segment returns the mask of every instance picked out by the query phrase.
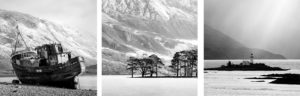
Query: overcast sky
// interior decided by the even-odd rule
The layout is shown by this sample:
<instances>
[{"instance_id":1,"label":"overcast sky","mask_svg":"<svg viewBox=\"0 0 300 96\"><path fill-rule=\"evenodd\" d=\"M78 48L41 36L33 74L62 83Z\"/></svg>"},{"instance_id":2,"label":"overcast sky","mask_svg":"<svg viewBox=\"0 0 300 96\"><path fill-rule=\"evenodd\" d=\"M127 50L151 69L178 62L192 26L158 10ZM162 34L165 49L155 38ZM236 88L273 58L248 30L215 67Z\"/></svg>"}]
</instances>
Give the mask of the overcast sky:
<instances>
[{"instance_id":1,"label":"overcast sky","mask_svg":"<svg viewBox=\"0 0 300 96\"><path fill-rule=\"evenodd\" d=\"M284 55L285 57L292 58L300 58L300 0L205 0L204 7L205 24L210 26L226 34L245 45L251 48L258 48L263 49Z\"/></svg>"},{"instance_id":2,"label":"overcast sky","mask_svg":"<svg viewBox=\"0 0 300 96\"><path fill-rule=\"evenodd\" d=\"M16 11L32 15L32 16L44 19L61 24L68 26L77 30L80 32L88 33L91 36L95 36L92 38L96 38L97 22L97 17L96 0L0 0L0 9L10 10L12 11Z\"/></svg>"}]
</instances>

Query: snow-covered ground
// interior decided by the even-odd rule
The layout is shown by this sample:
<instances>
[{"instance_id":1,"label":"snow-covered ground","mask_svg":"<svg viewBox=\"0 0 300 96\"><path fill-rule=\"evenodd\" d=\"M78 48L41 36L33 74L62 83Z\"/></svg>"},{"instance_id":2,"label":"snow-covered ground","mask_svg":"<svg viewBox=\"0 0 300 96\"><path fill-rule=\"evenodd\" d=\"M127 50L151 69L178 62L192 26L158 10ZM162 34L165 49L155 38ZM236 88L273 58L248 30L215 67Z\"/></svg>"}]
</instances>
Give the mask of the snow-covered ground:
<instances>
[{"instance_id":1,"label":"snow-covered ground","mask_svg":"<svg viewBox=\"0 0 300 96\"><path fill-rule=\"evenodd\" d=\"M115 76L110 75L108 76L103 76L102 79L102 86L103 96L197 96L197 79L195 78L132 78L131 79L129 75L125 75L119 76L121 75Z\"/></svg>"}]
</instances>

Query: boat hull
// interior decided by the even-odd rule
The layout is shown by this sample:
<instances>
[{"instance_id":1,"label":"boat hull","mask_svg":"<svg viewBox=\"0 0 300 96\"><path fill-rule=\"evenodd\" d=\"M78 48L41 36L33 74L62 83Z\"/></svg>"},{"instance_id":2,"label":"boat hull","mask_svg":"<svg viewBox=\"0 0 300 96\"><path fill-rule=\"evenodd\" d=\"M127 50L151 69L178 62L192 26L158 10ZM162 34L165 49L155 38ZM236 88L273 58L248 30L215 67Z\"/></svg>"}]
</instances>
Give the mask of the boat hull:
<instances>
[{"instance_id":1,"label":"boat hull","mask_svg":"<svg viewBox=\"0 0 300 96\"><path fill-rule=\"evenodd\" d=\"M43 85L59 87L72 88L76 88L76 85L74 84L78 83L75 81L77 76L84 72L85 68L83 63L84 61L79 59L79 57L77 57L70 59L69 62L68 62L64 64L59 64L50 66L36 67L26 67L15 64L14 63L12 64L16 74L21 83L24 84Z\"/></svg>"}]
</instances>

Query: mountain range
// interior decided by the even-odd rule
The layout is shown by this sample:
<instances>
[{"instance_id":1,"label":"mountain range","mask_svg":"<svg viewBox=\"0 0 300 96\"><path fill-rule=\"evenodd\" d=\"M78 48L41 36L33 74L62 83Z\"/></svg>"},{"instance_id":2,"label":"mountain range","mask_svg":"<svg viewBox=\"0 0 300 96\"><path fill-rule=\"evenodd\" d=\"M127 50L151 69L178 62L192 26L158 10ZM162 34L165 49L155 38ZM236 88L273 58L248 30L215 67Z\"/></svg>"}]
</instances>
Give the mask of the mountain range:
<instances>
[{"instance_id":1,"label":"mountain range","mask_svg":"<svg viewBox=\"0 0 300 96\"><path fill-rule=\"evenodd\" d=\"M256 60L257 59L285 59L285 57L283 55L277 54L261 49L253 48L249 48L235 40L218 30L217 30L210 26L206 25L204 25L204 59L246 59L250 58L250 54L253 53Z\"/></svg>"},{"instance_id":2,"label":"mountain range","mask_svg":"<svg viewBox=\"0 0 300 96\"><path fill-rule=\"evenodd\" d=\"M95 41L90 40L88 39L90 38L83 38L79 35L84 34L84 32L80 32L75 30L72 28L59 24L27 14L19 12L4 10L0 10L0 69L12 69L10 62L10 56L12 48L12 46L16 41L16 31L20 31L24 40L29 47L34 47L49 43L61 43L63 47L64 48L72 53L73 56L82 56L85 58L87 67L88 66L97 64L96 63L96 58L97 54L96 53L97 51L95 42L93 46L86 46L88 45L83 43L88 42L90 43ZM20 48L24 47L24 43L25 42L21 41L21 46L19 46ZM15 27L18 26L18 29Z\"/></svg>"},{"instance_id":3,"label":"mountain range","mask_svg":"<svg viewBox=\"0 0 300 96\"><path fill-rule=\"evenodd\" d=\"M128 71L126 71L126 61L130 56L141 57L145 55L149 55L154 54L158 55L163 61L167 65L169 65L174 53L182 50L196 48L197 44L197 0L102 0L102 70L103 74L128 74Z\"/></svg>"}]
</instances>

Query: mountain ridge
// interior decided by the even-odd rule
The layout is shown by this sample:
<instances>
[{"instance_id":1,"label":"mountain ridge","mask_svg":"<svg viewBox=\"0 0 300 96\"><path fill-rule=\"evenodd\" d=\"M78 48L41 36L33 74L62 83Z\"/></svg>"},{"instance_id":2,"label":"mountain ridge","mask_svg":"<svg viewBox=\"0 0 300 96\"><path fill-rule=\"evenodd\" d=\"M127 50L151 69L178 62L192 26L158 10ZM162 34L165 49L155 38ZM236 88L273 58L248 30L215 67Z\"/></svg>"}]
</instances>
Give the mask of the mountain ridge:
<instances>
[{"instance_id":1,"label":"mountain ridge","mask_svg":"<svg viewBox=\"0 0 300 96\"><path fill-rule=\"evenodd\" d=\"M154 54L158 55L162 59L165 64L169 65L173 54L178 51L195 48L196 44L192 42L197 39L197 18L197 10L192 8L197 8L195 2L198 0L179 0L175 1L167 0L103 0L102 5L102 48L103 68L102 72L107 75L112 74L124 74L128 73L126 69L126 59L131 56L137 57L141 57L145 54L149 55Z\"/></svg>"},{"instance_id":2,"label":"mountain ridge","mask_svg":"<svg viewBox=\"0 0 300 96\"><path fill-rule=\"evenodd\" d=\"M24 40L29 47L34 47L49 43L61 43L63 47L69 51L71 51L73 55L86 57L85 58L87 63L87 65L92 65L96 64L96 56L95 52L97 51L95 49L92 45L91 47L87 46L83 46L83 44L78 42L81 33L78 31L74 30L71 28L63 25L57 24L47 20L38 18L21 12L4 10L0 9L0 45L1 51L0 49L1 54L0 55L4 57L1 59L1 62L6 62L1 64L5 64L6 67L3 69L12 69L9 59L11 59L9 57L11 53L12 46L16 41L15 42L16 35L16 31L20 31L24 39ZM20 44L22 45L17 48L23 48L25 44ZM16 26L18 26L18 29L16 29Z\"/></svg>"},{"instance_id":3,"label":"mountain ridge","mask_svg":"<svg viewBox=\"0 0 300 96\"><path fill-rule=\"evenodd\" d=\"M221 32L207 25L204 25L204 58L205 60L214 59L242 59L249 58L251 53L253 53L255 57L255 59L287 59L282 55L273 53L265 50L253 48L249 48L244 45L233 39Z\"/></svg>"}]
</instances>

